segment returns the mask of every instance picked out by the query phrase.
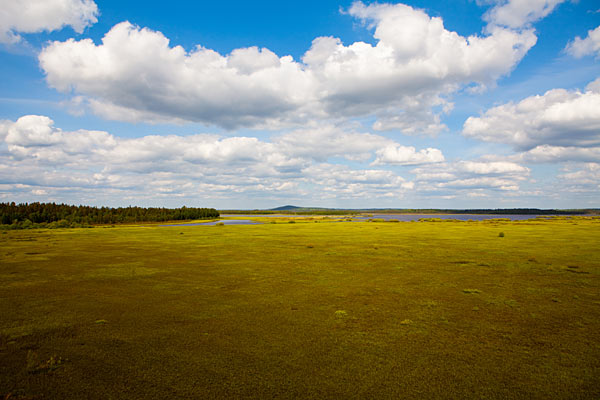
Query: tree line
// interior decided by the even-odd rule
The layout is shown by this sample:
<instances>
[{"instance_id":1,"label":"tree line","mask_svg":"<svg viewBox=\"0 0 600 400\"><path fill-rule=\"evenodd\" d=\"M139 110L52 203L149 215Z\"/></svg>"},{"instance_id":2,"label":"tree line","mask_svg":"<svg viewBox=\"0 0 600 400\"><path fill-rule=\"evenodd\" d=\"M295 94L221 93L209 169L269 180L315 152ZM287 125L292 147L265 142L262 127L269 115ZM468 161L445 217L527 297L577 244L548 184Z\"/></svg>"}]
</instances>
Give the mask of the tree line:
<instances>
[{"instance_id":1,"label":"tree line","mask_svg":"<svg viewBox=\"0 0 600 400\"><path fill-rule=\"evenodd\" d=\"M118 208L83 206L49 203L25 203L17 204L13 203L0 203L0 223L5 226L16 228L47 227L52 228L56 227L85 226L100 224L135 223L142 222L157 222L181 220L209 219L218 218L220 214L215 208L204 208L184 207L172 209L166 208L122 207Z\"/></svg>"},{"instance_id":2,"label":"tree line","mask_svg":"<svg viewBox=\"0 0 600 400\"><path fill-rule=\"evenodd\" d=\"M593 214L597 212L597 209L575 209L567 210L549 209L527 208L515 208L511 209L371 209L363 210L363 212L389 213L412 214L473 214L496 215L576 215Z\"/></svg>"},{"instance_id":3,"label":"tree line","mask_svg":"<svg viewBox=\"0 0 600 400\"><path fill-rule=\"evenodd\" d=\"M391 209L387 208L367 209L340 209L308 208L294 207L293 209L249 210L220 210L224 214L247 214L251 215L258 214L315 215L352 215L362 213L397 214L473 214L509 215L596 215L600 213L600 209L570 209L566 210L548 209L526 208L502 209Z\"/></svg>"}]
</instances>

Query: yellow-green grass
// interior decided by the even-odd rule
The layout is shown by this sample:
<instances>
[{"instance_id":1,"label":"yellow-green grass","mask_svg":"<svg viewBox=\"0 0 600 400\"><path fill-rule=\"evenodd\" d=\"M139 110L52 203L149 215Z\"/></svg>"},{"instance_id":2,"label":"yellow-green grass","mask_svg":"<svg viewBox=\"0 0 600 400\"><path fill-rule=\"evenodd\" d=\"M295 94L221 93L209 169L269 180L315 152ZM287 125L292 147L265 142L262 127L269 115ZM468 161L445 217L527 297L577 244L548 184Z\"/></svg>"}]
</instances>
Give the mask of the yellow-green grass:
<instances>
[{"instance_id":1,"label":"yellow-green grass","mask_svg":"<svg viewBox=\"0 0 600 400\"><path fill-rule=\"evenodd\" d=\"M0 398L49 399L288 398L600 399L600 220L582 218L516 222L328 222L303 218L293 224L283 223L241 226L124 227L84 229L11 231L0 234Z\"/></svg>"}]
</instances>

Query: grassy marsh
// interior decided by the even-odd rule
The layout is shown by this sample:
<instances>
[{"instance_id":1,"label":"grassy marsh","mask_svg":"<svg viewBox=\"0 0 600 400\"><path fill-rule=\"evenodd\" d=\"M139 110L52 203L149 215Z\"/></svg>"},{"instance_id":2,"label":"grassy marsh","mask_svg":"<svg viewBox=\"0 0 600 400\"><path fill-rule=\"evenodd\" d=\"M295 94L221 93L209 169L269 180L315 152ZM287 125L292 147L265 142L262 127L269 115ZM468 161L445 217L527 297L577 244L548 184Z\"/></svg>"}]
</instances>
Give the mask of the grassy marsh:
<instances>
[{"instance_id":1,"label":"grassy marsh","mask_svg":"<svg viewBox=\"0 0 600 400\"><path fill-rule=\"evenodd\" d=\"M307 217L281 220L263 225L192 227L126 226L86 229L12 231L0 234L0 395L16 399L59 398L481 398L598 399L600 393L600 219L560 217L542 221L428 222L401 223L357 222Z\"/></svg>"}]
</instances>

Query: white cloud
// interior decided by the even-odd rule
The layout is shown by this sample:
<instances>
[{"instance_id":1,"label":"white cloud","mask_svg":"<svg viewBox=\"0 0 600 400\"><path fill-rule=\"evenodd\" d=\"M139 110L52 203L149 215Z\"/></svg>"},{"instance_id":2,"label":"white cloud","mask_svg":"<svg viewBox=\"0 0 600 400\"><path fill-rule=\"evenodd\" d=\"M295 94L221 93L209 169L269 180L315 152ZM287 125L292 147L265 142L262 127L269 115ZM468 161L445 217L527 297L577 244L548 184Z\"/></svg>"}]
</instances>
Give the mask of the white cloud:
<instances>
[{"instance_id":1,"label":"white cloud","mask_svg":"<svg viewBox=\"0 0 600 400\"><path fill-rule=\"evenodd\" d=\"M376 158L372 165L394 164L395 165L413 165L443 162L445 159L440 149L430 148L423 149L417 152L415 148L411 146L403 146L390 144L381 149L376 152L377 157Z\"/></svg>"},{"instance_id":2,"label":"white cloud","mask_svg":"<svg viewBox=\"0 0 600 400\"><path fill-rule=\"evenodd\" d=\"M0 43L10 44L19 42L21 38L19 33L32 33L58 30L68 25L72 27L77 33L82 33L86 27L97 22L98 8L93 0L3 0L1 5L0 18Z\"/></svg>"},{"instance_id":3,"label":"white cloud","mask_svg":"<svg viewBox=\"0 0 600 400\"><path fill-rule=\"evenodd\" d=\"M512 102L489 109L479 117L469 117L464 124L462 132L464 136L485 141L509 144L521 150L527 150L543 145L567 147L592 147L600 145L600 92L595 81L587 87L585 92L557 89L551 90L542 95L532 96L525 99L516 104Z\"/></svg>"},{"instance_id":4,"label":"white cloud","mask_svg":"<svg viewBox=\"0 0 600 400\"><path fill-rule=\"evenodd\" d=\"M492 2L497 4L484 15L484 19L492 25L503 26L516 29L529 26L533 23L545 17L553 11L556 6L564 2L566 0L497 0Z\"/></svg>"},{"instance_id":5,"label":"white cloud","mask_svg":"<svg viewBox=\"0 0 600 400\"><path fill-rule=\"evenodd\" d=\"M233 128L243 125L255 126L272 122L291 109L300 111L309 95L310 83L307 74L288 56L273 60L274 54L265 49L259 51L255 48L235 50L230 56L223 56L211 50L199 47L187 54L181 46L170 47L168 39L158 32L137 28L126 22L115 26L103 37L101 45L97 46L89 39L79 41L53 42L41 52L39 58L50 85L61 91L75 91L91 97L91 106L96 113L113 119L161 121L198 121Z\"/></svg>"},{"instance_id":6,"label":"white cloud","mask_svg":"<svg viewBox=\"0 0 600 400\"><path fill-rule=\"evenodd\" d=\"M597 79L589 83L586 87L586 91L588 91L596 93L600 93L600 78L597 78Z\"/></svg>"},{"instance_id":7,"label":"white cloud","mask_svg":"<svg viewBox=\"0 0 600 400\"><path fill-rule=\"evenodd\" d=\"M381 136L368 133L362 133L356 132L350 129L344 129L331 125L324 125L312 128L298 129L286 134L274 138L274 142L284 151L289 154L300 157L310 158L320 161L325 161L331 157L342 157L349 160L366 161L372 157L373 152L383 147L394 143L392 140Z\"/></svg>"},{"instance_id":8,"label":"white cloud","mask_svg":"<svg viewBox=\"0 0 600 400\"><path fill-rule=\"evenodd\" d=\"M354 4L347 13L373 26L376 45L360 42L344 45L338 38L317 37L299 62L288 56L279 57L268 49L253 47L235 50L226 56L200 46L188 52L179 46L171 47L168 40L162 33L136 27L126 22L114 26L97 45L89 39L50 43L39 55L40 66L44 70L48 84L56 89L85 97L93 112L109 119L155 122L199 122L233 129L241 127L272 128L303 125L310 120L327 120L338 121L360 116L376 116L374 130L399 129L408 134L434 134L446 128L440 121L440 114L452 108L447 96L468 85L493 85L498 78L509 73L535 43L536 37L532 30L517 31L496 27L486 36L461 36L444 28L442 20L405 5L374 4L367 6L359 2Z\"/></svg>"},{"instance_id":9,"label":"white cloud","mask_svg":"<svg viewBox=\"0 0 600 400\"><path fill-rule=\"evenodd\" d=\"M566 48L566 52L577 58L580 58L589 55L594 55L598 58L600 55L600 25L596 28L588 31L588 36L582 40L580 37L576 37L573 41L568 44Z\"/></svg>"},{"instance_id":10,"label":"white cloud","mask_svg":"<svg viewBox=\"0 0 600 400\"><path fill-rule=\"evenodd\" d=\"M558 176L560 184L564 187L566 191L574 192L583 195L587 193L593 195L592 204L596 208L600 192L600 163L576 163L568 165L565 169L565 173Z\"/></svg>"},{"instance_id":11,"label":"white cloud","mask_svg":"<svg viewBox=\"0 0 600 400\"><path fill-rule=\"evenodd\" d=\"M41 161L60 162L62 159L65 163L74 162L85 162L85 158L80 159L76 157L83 155L90 155L97 151L101 152L116 147L116 139L104 131L89 131L65 132L53 127L54 123L51 119L45 116L29 115L20 118L15 122L5 126L6 135L4 140L11 155L21 159L29 157L35 158Z\"/></svg>"},{"instance_id":12,"label":"white cloud","mask_svg":"<svg viewBox=\"0 0 600 400\"><path fill-rule=\"evenodd\" d=\"M8 120L0 120L0 142L5 140L6 135L8 134L8 130L12 125L15 122Z\"/></svg>"},{"instance_id":13,"label":"white cloud","mask_svg":"<svg viewBox=\"0 0 600 400\"><path fill-rule=\"evenodd\" d=\"M53 121L49 118L45 116L28 115L18 119L16 122L7 128L7 134L5 140L9 145L18 144L24 146L45 146L55 144L60 141L60 133L52 130Z\"/></svg>"},{"instance_id":14,"label":"white cloud","mask_svg":"<svg viewBox=\"0 0 600 400\"><path fill-rule=\"evenodd\" d=\"M373 169L361 170L354 170L344 165L335 165L324 163L311 166L305 170L305 174L310 181L314 183L318 183L322 185L323 198L349 199L356 198L400 197L407 191L414 189L414 183L410 182L390 171ZM319 193L313 193L313 196L319 197Z\"/></svg>"},{"instance_id":15,"label":"white cloud","mask_svg":"<svg viewBox=\"0 0 600 400\"><path fill-rule=\"evenodd\" d=\"M281 66L280 60L276 54L265 48L259 49L256 47L251 47L249 48L235 49L230 55L227 60L227 65L243 74L249 75L258 71L271 68L277 68Z\"/></svg>"},{"instance_id":16,"label":"white cloud","mask_svg":"<svg viewBox=\"0 0 600 400\"><path fill-rule=\"evenodd\" d=\"M446 182L436 183L438 188L468 189L497 189L507 191L515 191L519 190L519 186L511 179L506 179L490 177L477 177L479 178L458 179Z\"/></svg>"},{"instance_id":17,"label":"white cloud","mask_svg":"<svg viewBox=\"0 0 600 400\"><path fill-rule=\"evenodd\" d=\"M494 175L515 174L523 174L527 175L529 173L529 169L513 162L497 161L461 161L455 164L455 168L459 171L476 174Z\"/></svg>"},{"instance_id":18,"label":"white cloud","mask_svg":"<svg viewBox=\"0 0 600 400\"><path fill-rule=\"evenodd\" d=\"M560 146L540 145L518 156L525 162L540 163L549 163L571 161L578 161L582 162L591 161L600 162L600 147L595 147L585 148L570 146Z\"/></svg>"},{"instance_id":19,"label":"white cloud","mask_svg":"<svg viewBox=\"0 0 600 400\"><path fill-rule=\"evenodd\" d=\"M530 173L529 169L513 162L503 161L455 161L457 162L424 165L411 170L416 176L417 188L422 191L433 191L454 190L463 196L471 195L475 193L480 197L488 195L487 191L516 191L520 189L519 183L527 179Z\"/></svg>"}]
</instances>

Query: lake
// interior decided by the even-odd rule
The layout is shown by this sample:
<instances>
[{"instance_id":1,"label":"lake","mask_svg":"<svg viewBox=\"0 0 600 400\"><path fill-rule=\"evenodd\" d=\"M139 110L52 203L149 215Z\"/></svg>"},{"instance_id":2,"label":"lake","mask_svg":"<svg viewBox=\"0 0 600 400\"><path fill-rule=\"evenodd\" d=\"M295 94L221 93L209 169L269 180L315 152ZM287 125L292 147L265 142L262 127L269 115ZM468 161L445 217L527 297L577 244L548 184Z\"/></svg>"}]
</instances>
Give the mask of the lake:
<instances>
[{"instance_id":1,"label":"lake","mask_svg":"<svg viewBox=\"0 0 600 400\"><path fill-rule=\"evenodd\" d=\"M391 219L396 219L404 222L417 221L422 218L454 219L456 220L465 221L469 220L480 221L490 219L497 219L502 218L509 219L514 221L531 219L535 219L538 215L503 215L481 214L372 214L372 217L362 216L364 215L352 217L355 219L365 220L372 219L383 219L387 221Z\"/></svg>"},{"instance_id":2,"label":"lake","mask_svg":"<svg viewBox=\"0 0 600 400\"><path fill-rule=\"evenodd\" d=\"M512 220L524 220L537 218L539 215L532 215L514 214L508 215L486 214L378 214L374 213L367 217L365 213L352 216L353 219L363 220L374 219L383 219L387 221L391 219L396 219L404 222L417 221L422 218L454 219L463 221L472 220L478 221L490 219L506 218ZM318 215L297 215L275 214L224 214L220 217L243 217L250 218L254 217L269 218L304 218ZM350 214L347 216L336 215L328 216L332 218L341 218L350 216Z\"/></svg>"}]
</instances>

